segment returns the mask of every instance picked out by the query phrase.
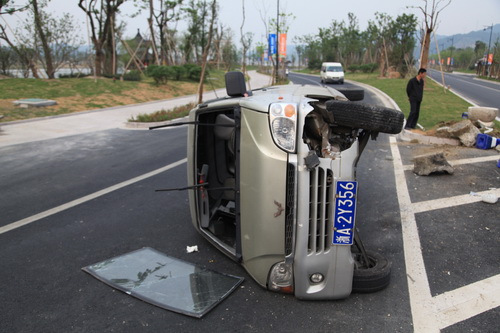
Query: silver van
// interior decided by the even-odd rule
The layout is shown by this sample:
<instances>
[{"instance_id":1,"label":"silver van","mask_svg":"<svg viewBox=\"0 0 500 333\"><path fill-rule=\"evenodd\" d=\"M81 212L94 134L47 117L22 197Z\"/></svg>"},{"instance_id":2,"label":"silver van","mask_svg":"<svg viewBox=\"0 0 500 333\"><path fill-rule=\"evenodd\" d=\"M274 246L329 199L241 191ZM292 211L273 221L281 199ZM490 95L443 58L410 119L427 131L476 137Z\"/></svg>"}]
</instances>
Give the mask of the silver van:
<instances>
[{"instance_id":1,"label":"silver van","mask_svg":"<svg viewBox=\"0 0 500 333\"><path fill-rule=\"evenodd\" d=\"M337 90L322 86L300 85L275 86L248 92L241 72L229 72L226 76L227 97L205 102L191 111L189 117L187 167L190 207L193 225L207 240L235 261L241 264L257 283L268 290L290 293L301 299L334 299L345 298L352 292L370 292L379 290L389 285L391 264L383 256L365 250L355 229L356 197L357 193L356 168L359 157L368 141L379 133L400 133L403 122L403 114L396 110L353 102L348 99L363 99L363 90Z\"/></svg>"}]
</instances>

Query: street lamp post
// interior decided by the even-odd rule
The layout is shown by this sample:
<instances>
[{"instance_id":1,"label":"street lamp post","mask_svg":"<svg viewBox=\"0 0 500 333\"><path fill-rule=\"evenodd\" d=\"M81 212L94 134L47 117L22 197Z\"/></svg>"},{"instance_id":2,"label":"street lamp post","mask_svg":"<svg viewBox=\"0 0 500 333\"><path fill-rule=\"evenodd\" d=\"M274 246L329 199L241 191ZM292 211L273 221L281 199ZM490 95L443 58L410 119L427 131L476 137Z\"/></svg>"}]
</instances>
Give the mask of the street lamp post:
<instances>
[{"instance_id":1,"label":"street lamp post","mask_svg":"<svg viewBox=\"0 0 500 333\"><path fill-rule=\"evenodd\" d=\"M277 0L277 18L276 37L276 84L278 83L279 79L279 0Z\"/></svg>"},{"instance_id":2,"label":"street lamp post","mask_svg":"<svg viewBox=\"0 0 500 333\"><path fill-rule=\"evenodd\" d=\"M489 28L490 30L490 34L488 48L486 56L486 65L485 63L486 74L488 77L489 69L488 64L490 48L491 44L492 32L493 28L493 24L489 27L487 27L482 30L485 31Z\"/></svg>"}]
</instances>

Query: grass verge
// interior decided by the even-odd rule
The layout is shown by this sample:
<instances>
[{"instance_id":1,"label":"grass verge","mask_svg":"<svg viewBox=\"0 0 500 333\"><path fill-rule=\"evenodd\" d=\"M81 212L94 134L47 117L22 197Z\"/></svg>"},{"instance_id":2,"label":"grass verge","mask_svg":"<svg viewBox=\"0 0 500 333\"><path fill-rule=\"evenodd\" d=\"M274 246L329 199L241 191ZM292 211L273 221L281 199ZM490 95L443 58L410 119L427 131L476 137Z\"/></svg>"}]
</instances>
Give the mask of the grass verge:
<instances>
[{"instance_id":1,"label":"grass verge","mask_svg":"<svg viewBox=\"0 0 500 333\"><path fill-rule=\"evenodd\" d=\"M460 121L463 112L466 112L470 104L466 102L461 98L446 90L427 77L424 90L424 97L421 106L419 122L424 128L429 129L439 126L440 124L452 121ZM384 92L392 98L402 110L407 118L410 110L410 105L406 93L406 86L409 79L397 79L379 78L377 73L363 74L359 73L345 75L347 79L368 84Z\"/></svg>"},{"instance_id":2,"label":"grass verge","mask_svg":"<svg viewBox=\"0 0 500 333\"><path fill-rule=\"evenodd\" d=\"M159 122L171 120L184 117L188 115L190 110L196 106L196 103L190 103L185 105L174 108L170 110L163 110L165 109L148 114L140 114L127 120L130 122Z\"/></svg>"},{"instance_id":3,"label":"grass verge","mask_svg":"<svg viewBox=\"0 0 500 333\"><path fill-rule=\"evenodd\" d=\"M0 122L4 122L57 115L102 108L160 100L187 95L196 94L198 89L198 83L191 81L170 81L166 84L157 86L151 78L145 78L141 81L124 81L102 78L85 77L87 78L76 78L49 80L41 79L30 79L12 78L0 79L0 115L4 115ZM13 101L26 98L38 98L55 100L58 104L50 107L24 109L13 105ZM224 71L212 69L204 87L205 91L225 87Z\"/></svg>"}]
</instances>

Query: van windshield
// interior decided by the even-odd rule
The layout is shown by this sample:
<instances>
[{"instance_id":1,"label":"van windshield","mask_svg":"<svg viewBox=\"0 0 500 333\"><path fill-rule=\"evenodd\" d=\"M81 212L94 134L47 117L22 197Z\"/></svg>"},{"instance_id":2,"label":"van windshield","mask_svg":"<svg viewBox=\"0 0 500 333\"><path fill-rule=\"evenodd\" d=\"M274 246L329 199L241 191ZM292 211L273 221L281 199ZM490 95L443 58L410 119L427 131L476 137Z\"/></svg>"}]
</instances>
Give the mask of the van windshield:
<instances>
[{"instance_id":1,"label":"van windshield","mask_svg":"<svg viewBox=\"0 0 500 333\"><path fill-rule=\"evenodd\" d=\"M330 66L328 67L327 67L326 71L329 72L341 72L343 71L341 66Z\"/></svg>"}]
</instances>

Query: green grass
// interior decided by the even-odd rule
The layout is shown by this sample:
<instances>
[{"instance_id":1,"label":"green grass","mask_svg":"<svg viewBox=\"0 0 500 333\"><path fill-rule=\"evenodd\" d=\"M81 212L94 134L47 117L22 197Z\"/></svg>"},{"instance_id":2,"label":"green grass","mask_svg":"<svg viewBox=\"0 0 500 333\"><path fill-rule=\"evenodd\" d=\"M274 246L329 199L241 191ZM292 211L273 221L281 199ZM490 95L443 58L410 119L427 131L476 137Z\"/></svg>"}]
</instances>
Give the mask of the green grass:
<instances>
[{"instance_id":1,"label":"green grass","mask_svg":"<svg viewBox=\"0 0 500 333\"><path fill-rule=\"evenodd\" d=\"M0 91L2 91L2 99L40 98L49 99L55 99L60 97L83 96L93 96L105 93L110 93L120 95L126 91L134 88L138 83L130 81L115 81L107 79L100 79L94 80L90 78L46 80L30 79L14 78L8 79L0 80Z\"/></svg>"},{"instance_id":2,"label":"green grass","mask_svg":"<svg viewBox=\"0 0 500 333\"><path fill-rule=\"evenodd\" d=\"M423 100L421 106L419 122L424 128L429 129L437 126L445 122L456 121L460 121L462 113L467 111L467 107L472 106L456 95L448 91L444 91L443 88L427 77L426 81ZM391 97L398 105L407 118L410 110L410 105L406 93L406 86L409 79L396 79L378 78L378 73L366 74L355 74L346 74L346 79L365 83L377 88Z\"/></svg>"},{"instance_id":3,"label":"green grass","mask_svg":"<svg viewBox=\"0 0 500 333\"><path fill-rule=\"evenodd\" d=\"M49 80L13 78L0 79L0 115L4 115L0 122L4 122L64 114L98 108L104 108L133 103L139 103L182 96L196 93L198 89L198 82L192 81L177 81L169 80L166 85L157 86L151 78L143 77L142 81L124 81L101 78L86 77L88 78L73 78ZM11 101L26 98L36 98L57 100L57 105L52 107L23 109L13 105ZM210 69L204 88L205 91L225 87L224 70Z\"/></svg>"},{"instance_id":4,"label":"green grass","mask_svg":"<svg viewBox=\"0 0 500 333\"><path fill-rule=\"evenodd\" d=\"M163 110L157 111L153 113L147 114L140 114L127 120L130 122L159 122L171 120L184 117L188 115L190 110L191 110L197 105L194 103L190 103L179 107L176 107L170 110Z\"/></svg>"}]
</instances>

